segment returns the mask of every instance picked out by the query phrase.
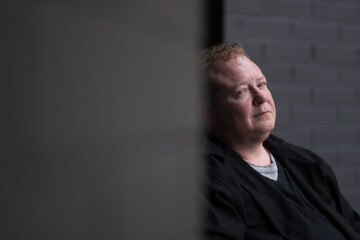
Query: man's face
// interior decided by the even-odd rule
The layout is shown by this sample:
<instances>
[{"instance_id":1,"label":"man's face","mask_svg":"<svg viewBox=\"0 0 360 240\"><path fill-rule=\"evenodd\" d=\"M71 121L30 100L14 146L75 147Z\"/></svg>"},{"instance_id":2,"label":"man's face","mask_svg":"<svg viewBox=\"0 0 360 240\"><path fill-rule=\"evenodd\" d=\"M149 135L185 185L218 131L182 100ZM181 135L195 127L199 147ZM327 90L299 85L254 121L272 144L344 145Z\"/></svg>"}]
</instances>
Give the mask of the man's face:
<instances>
[{"instance_id":1,"label":"man's face","mask_svg":"<svg viewBox=\"0 0 360 240\"><path fill-rule=\"evenodd\" d=\"M217 77L219 81L220 87L215 97L215 102L213 105L213 111L212 115L214 126L213 130L221 136L226 142L253 140L260 139L265 140L274 127L275 123L276 113L274 101L268 88L266 79L257 65L248 58L244 56L240 56L222 63L222 68L221 72Z\"/></svg>"}]
</instances>

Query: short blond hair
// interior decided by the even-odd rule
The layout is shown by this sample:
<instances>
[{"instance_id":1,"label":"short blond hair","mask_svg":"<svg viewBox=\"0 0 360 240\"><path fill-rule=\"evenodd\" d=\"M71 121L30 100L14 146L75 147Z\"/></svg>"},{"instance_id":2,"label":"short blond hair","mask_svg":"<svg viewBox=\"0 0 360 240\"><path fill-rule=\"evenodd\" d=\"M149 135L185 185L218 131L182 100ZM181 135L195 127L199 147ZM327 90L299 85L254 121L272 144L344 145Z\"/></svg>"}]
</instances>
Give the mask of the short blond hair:
<instances>
[{"instance_id":1,"label":"short blond hair","mask_svg":"<svg viewBox=\"0 0 360 240\"><path fill-rule=\"evenodd\" d=\"M217 44L209 47L205 49L201 52L201 60L203 76L203 80L204 86L207 91L207 100L211 102L215 100L216 93L219 88L219 82L217 78L218 73L222 70L222 63L231 59L233 59L239 56L244 56L248 57L242 45L238 43L227 44L221 43L223 44Z\"/></svg>"}]
</instances>

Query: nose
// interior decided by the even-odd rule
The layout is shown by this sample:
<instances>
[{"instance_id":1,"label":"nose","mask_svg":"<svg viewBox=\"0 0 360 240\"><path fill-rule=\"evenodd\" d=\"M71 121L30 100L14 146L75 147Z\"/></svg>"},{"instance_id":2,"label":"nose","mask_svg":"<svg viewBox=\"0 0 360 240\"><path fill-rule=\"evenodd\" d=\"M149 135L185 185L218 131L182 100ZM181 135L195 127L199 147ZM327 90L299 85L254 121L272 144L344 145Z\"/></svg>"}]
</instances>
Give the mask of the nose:
<instances>
[{"instance_id":1,"label":"nose","mask_svg":"<svg viewBox=\"0 0 360 240\"><path fill-rule=\"evenodd\" d=\"M267 98L267 96L266 92L258 89L257 88L254 92L253 100L253 104L257 106L257 105L261 105L262 103L266 102Z\"/></svg>"}]
</instances>

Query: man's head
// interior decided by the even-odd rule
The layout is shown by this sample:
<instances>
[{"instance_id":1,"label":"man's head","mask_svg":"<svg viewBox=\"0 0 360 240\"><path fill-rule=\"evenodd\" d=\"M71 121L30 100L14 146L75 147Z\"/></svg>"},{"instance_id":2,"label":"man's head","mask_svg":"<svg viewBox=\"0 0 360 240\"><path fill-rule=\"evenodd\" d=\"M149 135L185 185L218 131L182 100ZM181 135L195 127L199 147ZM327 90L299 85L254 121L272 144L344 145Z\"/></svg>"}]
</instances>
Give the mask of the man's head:
<instances>
[{"instance_id":1,"label":"man's head","mask_svg":"<svg viewBox=\"0 0 360 240\"><path fill-rule=\"evenodd\" d=\"M205 49L201 52L201 56L205 86L208 91L207 97L210 102L214 101L216 97L216 93L220 86L219 80L217 76L220 71L222 70L223 64L226 61L235 58L239 56L246 56L244 49L241 45L237 43L231 44L222 44L214 45L210 47Z\"/></svg>"},{"instance_id":2,"label":"man's head","mask_svg":"<svg viewBox=\"0 0 360 240\"><path fill-rule=\"evenodd\" d=\"M256 64L251 61L240 44L235 43L230 45L222 44L210 47L206 49L202 52L205 82L208 89L207 116L207 120L210 130L224 141L230 144L238 142L260 141L264 141L275 126L276 111L274 102L271 94L267 86L266 78Z\"/></svg>"}]
</instances>

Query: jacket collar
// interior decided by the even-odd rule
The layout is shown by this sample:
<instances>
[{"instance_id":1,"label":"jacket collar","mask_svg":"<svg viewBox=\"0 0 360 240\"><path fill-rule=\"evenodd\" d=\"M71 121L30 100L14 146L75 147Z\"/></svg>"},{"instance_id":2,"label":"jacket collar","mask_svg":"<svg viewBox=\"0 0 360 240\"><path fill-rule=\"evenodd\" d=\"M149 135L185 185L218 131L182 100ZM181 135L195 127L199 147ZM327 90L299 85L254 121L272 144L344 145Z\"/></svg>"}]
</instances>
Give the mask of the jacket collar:
<instances>
[{"instance_id":1,"label":"jacket collar","mask_svg":"<svg viewBox=\"0 0 360 240\"><path fill-rule=\"evenodd\" d=\"M299 147L289 144L281 139L272 134L271 133L264 143L264 145L274 156L278 156L281 160L283 157L290 158L294 161L301 163L305 163L308 164L309 162L305 160L303 155L298 154ZM206 154L214 155L223 162L226 158L226 152L230 147L214 135L208 131L207 135L206 150ZM292 150L292 154L289 154L289 149ZM316 164L320 164L320 161L317 161ZM301 149L304 151L306 149Z\"/></svg>"}]
</instances>

